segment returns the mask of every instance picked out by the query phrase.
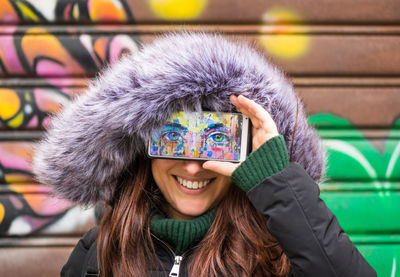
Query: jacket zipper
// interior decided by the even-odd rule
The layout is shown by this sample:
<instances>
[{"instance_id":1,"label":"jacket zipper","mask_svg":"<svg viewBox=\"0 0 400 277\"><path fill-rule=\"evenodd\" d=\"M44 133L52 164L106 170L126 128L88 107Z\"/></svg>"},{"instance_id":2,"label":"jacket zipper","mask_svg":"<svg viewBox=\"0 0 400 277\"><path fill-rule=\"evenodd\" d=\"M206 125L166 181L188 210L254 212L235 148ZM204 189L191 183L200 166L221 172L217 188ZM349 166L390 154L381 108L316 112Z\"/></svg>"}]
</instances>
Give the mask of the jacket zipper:
<instances>
[{"instance_id":1,"label":"jacket zipper","mask_svg":"<svg viewBox=\"0 0 400 277\"><path fill-rule=\"evenodd\" d=\"M180 265L182 260L182 256L175 256L175 261L173 266L169 274L169 277L178 277L179 275Z\"/></svg>"},{"instance_id":2,"label":"jacket zipper","mask_svg":"<svg viewBox=\"0 0 400 277\"><path fill-rule=\"evenodd\" d=\"M176 255L169 245L154 235L152 233L151 236L153 236L155 238L165 246L166 246L169 251L171 252L174 257L174 263L168 276L171 277L179 277L180 266L185 254L189 251L184 252L182 255Z\"/></svg>"}]
</instances>

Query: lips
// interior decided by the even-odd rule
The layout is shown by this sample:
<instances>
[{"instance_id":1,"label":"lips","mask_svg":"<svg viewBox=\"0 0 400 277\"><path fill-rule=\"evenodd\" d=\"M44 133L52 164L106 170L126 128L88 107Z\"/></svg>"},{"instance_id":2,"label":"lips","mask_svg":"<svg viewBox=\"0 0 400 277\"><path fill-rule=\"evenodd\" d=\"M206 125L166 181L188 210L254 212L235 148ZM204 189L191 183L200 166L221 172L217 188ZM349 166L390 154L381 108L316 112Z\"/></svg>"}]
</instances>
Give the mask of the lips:
<instances>
[{"instance_id":1,"label":"lips","mask_svg":"<svg viewBox=\"0 0 400 277\"><path fill-rule=\"evenodd\" d=\"M201 189L208 185L213 179L195 180L188 180L178 176L175 176L177 181L183 186L187 188L195 190L197 189Z\"/></svg>"}]
</instances>

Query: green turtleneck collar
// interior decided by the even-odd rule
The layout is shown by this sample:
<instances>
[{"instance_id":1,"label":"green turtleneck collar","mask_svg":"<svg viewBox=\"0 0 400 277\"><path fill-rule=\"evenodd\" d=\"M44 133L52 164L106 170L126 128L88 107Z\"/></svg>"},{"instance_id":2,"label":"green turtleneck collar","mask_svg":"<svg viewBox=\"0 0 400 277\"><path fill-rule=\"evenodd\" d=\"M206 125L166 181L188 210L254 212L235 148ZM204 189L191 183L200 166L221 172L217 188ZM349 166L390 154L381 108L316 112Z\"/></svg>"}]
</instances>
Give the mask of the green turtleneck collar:
<instances>
[{"instance_id":1,"label":"green turtleneck collar","mask_svg":"<svg viewBox=\"0 0 400 277\"><path fill-rule=\"evenodd\" d=\"M192 220L179 220L166 218L160 214L155 214L151 220L151 232L160 239L169 244L174 251L176 255L181 255L192 246L199 242L204 237L212 223L215 217L216 209L212 209Z\"/></svg>"}]
</instances>

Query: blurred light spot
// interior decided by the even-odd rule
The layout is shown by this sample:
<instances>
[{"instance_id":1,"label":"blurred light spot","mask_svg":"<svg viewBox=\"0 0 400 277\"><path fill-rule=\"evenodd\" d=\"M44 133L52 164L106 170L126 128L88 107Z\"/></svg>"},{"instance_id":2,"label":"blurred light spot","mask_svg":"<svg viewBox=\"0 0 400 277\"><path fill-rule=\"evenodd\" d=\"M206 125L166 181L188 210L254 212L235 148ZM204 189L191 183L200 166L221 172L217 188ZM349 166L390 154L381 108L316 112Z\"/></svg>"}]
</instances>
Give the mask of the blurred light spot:
<instances>
[{"instance_id":1,"label":"blurred light spot","mask_svg":"<svg viewBox=\"0 0 400 277\"><path fill-rule=\"evenodd\" d=\"M295 58L300 56L305 53L308 48L309 42L309 37L302 35L284 35L278 34L280 35L267 35L260 38L262 45L267 49L269 53L275 56L283 58Z\"/></svg>"},{"instance_id":2,"label":"blurred light spot","mask_svg":"<svg viewBox=\"0 0 400 277\"><path fill-rule=\"evenodd\" d=\"M280 8L272 8L263 15L263 22L270 24L272 24L272 31L270 25L266 27L271 34L263 35L260 38L261 45L272 55L281 58L286 58L288 59L300 57L309 49L310 41L310 37L307 35L294 33L294 27L290 25L283 25L281 24L296 23L301 22L301 17L291 10Z\"/></svg>"},{"instance_id":3,"label":"blurred light spot","mask_svg":"<svg viewBox=\"0 0 400 277\"><path fill-rule=\"evenodd\" d=\"M275 7L270 9L265 13L263 15L262 20L264 23L275 24L297 23L301 22L301 18L298 14L291 10L284 8Z\"/></svg>"},{"instance_id":4,"label":"blurred light spot","mask_svg":"<svg viewBox=\"0 0 400 277\"><path fill-rule=\"evenodd\" d=\"M207 0L149 0L150 7L153 12L159 17L167 20L171 20L190 19L197 18L202 12L207 4Z\"/></svg>"}]
</instances>

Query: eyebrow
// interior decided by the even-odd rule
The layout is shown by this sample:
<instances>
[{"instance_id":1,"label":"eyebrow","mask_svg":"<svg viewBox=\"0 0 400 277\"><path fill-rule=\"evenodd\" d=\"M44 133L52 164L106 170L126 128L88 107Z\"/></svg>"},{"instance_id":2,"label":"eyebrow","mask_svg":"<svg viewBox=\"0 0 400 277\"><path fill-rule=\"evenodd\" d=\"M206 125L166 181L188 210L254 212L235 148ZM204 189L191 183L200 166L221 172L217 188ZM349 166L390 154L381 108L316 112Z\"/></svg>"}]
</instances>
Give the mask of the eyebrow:
<instances>
[{"instance_id":1,"label":"eyebrow","mask_svg":"<svg viewBox=\"0 0 400 277\"><path fill-rule=\"evenodd\" d=\"M178 129L183 131L187 129L187 128L184 127L180 124L173 122L169 122L167 123L166 123L165 127L168 127Z\"/></svg>"},{"instance_id":2,"label":"eyebrow","mask_svg":"<svg viewBox=\"0 0 400 277\"><path fill-rule=\"evenodd\" d=\"M208 132L209 130L221 128L225 129L225 125L222 123L213 123L203 130L203 132Z\"/></svg>"}]
</instances>

